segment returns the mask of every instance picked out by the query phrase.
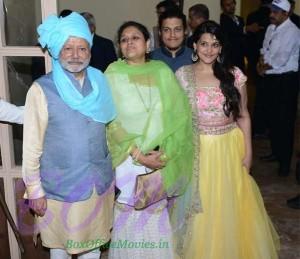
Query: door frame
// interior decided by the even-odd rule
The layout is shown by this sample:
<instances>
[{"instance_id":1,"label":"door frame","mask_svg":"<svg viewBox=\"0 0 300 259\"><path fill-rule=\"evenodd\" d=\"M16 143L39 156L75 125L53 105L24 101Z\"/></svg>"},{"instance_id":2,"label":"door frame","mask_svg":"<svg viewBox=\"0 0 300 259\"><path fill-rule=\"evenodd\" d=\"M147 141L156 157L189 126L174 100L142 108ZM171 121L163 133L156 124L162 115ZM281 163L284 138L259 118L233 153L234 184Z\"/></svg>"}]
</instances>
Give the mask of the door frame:
<instances>
[{"instance_id":1,"label":"door frame","mask_svg":"<svg viewBox=\"0 0 300 259\"><path fill-rule=\"evenodd\" d=\"M2 166L0 166L0 178L3 178L4 182L4 195L9 209L15 222L17 222L17 211L16 196L14 180L16 178L22 178L21 166L15 166L13 141L12 126L8 124L4 124L0 123L0 144L2 160ZM37 56L44 57L46 72L49 72L51 68L51 59L47 52L42 52L41 48L33 46L5 46L5 23L4 0L0 0L0 97L7 101L10 101L9 91L8 72L6 57L32 57ZM42 21L50 14L57 14L57 0L41 0L41 9ZM8 231L9 243L11 259L20 259L21 255L13 231L8 224Z\"/></svg>"}]
</instances>

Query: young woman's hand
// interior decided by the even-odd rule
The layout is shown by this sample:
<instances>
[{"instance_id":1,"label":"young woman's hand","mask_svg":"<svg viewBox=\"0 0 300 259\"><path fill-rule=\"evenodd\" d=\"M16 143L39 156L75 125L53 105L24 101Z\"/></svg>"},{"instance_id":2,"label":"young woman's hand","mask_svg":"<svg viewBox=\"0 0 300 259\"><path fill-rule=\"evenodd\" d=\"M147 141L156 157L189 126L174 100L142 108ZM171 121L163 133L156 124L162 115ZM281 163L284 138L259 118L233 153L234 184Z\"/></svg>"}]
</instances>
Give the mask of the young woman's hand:
<instances>
[{"instance_id":1,"label":"young woman's hand","mask_svg":"<svg viewBox=\"0 0 300 259\"><path fill-rule=\"evenodd\" d=\"M242 162L244 167L246 167L246 168L249 173L252 165L252 159L250 155L248 156L246 155L243 160Z\"/></svg>"}]
</instances>

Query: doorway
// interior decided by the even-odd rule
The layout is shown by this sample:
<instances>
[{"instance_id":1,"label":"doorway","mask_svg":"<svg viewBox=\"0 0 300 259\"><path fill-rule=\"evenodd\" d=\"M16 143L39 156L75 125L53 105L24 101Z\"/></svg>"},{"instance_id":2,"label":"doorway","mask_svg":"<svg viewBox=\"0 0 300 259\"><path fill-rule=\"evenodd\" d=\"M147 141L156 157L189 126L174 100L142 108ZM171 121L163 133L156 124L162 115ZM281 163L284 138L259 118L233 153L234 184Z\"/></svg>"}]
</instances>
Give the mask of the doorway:
<instances>
[{"instance_id":1,"label":"doorway","mask_svg":"<svg viewBox=\"0 0 300 259\"><path fill-rule=\"evenodd\" d=\"M8 0L0 0L0 18L1 22L0 35L0 98L10 102L16 105L24 105L27 92L33 81L33 75L36 70L32 69L34 63L38 60L40 60L38 68L45 72L50 70L50 57L37 46L37 38L36 29L43 19L49 15L57 12L57 4L55 0L28 0L24 1ZM0 208L0 258L15 259L44 258L48 258L48 253L40 247L34 247L32 237L33 231L33 217L29 210L28 206L23 199L24 189L22 178L21 166L22 162L22 137L23 129L21 125L3 123L0 123L0 190L5 198L7 204L11 214L19 229L25 246L26 253L21 255L13 233L5 218L3 211Z\"/></svg>"}]
</instances>

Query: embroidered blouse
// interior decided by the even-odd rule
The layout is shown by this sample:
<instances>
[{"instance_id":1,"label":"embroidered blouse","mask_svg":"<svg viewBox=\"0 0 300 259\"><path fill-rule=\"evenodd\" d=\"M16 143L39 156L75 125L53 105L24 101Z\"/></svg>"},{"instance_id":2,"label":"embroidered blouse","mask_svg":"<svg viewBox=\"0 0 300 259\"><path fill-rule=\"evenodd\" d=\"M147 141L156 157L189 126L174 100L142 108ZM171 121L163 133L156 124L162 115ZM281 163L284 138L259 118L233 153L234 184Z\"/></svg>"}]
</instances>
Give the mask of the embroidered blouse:
<instances>
[{"instance_id":1,"label":"embroidered blouse","mask_svg":"<svg viewBox=\"0 0 300 259\"><path fill-rule=\"evenodd\" d=\"M196 112L198 128L200 132L210 130L208 131L223 129L221 128L233 126L235 125L234 120L232 116L227 117L224 112L223 107L224 101L225 103L225 98L219 86L204 86L198 87L196 83L193 65L181 67L176 73L177 77L182 86L188 94L191 101L194 109ZM235 87L240 88L244 86L247 79L240 69L239 70L236 66L233 72L235 79Z\"/></svg>"}]
</instances>

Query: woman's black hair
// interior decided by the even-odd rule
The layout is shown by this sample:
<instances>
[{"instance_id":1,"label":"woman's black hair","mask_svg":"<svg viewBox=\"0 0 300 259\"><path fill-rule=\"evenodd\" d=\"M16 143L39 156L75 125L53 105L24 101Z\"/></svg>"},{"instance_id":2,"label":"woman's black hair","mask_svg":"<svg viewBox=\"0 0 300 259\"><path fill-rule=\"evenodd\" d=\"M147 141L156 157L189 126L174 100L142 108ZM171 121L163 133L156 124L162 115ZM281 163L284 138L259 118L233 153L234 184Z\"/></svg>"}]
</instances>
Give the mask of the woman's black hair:
<instances>
[{"instance_id":1,"label":"woman's black hair","mask_svg":"<svg viewBox=\"0 0 300 259\"><path fill-rule=\"evenodd\" d=\"M140 31L143 35L145 40L146 41L150 39L150 34L147 28L143 25L137 22L133 21L128 21L124 23L123 23L118 30L118 34L117 35L118 39L118 43L120 43L121 36L124 30L129 27L134 27Z\"/></svg>"},{"instance_id":2,"label":"woman's black hair","mask_svg":"<svg viewBox=\"0 0 300 259\"><path fill-rule=\"evenodd\" d=\"M234 85L235 79L233 74L234 68L231 64L227 56L228 52L228 45L225 33L223 33L219 24L213 21L206 21L197 27L193 35L193 42L197 44L199 40L204 33L208 33L214 36L219 42L222 47L221 52L218 59L213 65L213 71L216 78L220 80L220 88L225 98L225 103L223 104L223 108L225 115L229 117L231 113L235 121L240 115L240 110L239 106L241 97L239 92Z\"/></svg>"},{"instance_id":3,"label":"woman's black hair","mask_svg":"<svg viewBox=\"0 0 300 259\"><path fill-rule=\"evenodd\" d=\"M150 39L150 34L148 30L143 24L133 21L128 21L124 23L119 27L117 34L117 40L119 45L120 43L121 37L124 30L129 27L134 27L142 33L146 42L147 41ZM150 54L146 53L146 61L150 60L149 59L149 55ZM120 52L119 54L121 54Z\"/></svg>"}]
</instances>

